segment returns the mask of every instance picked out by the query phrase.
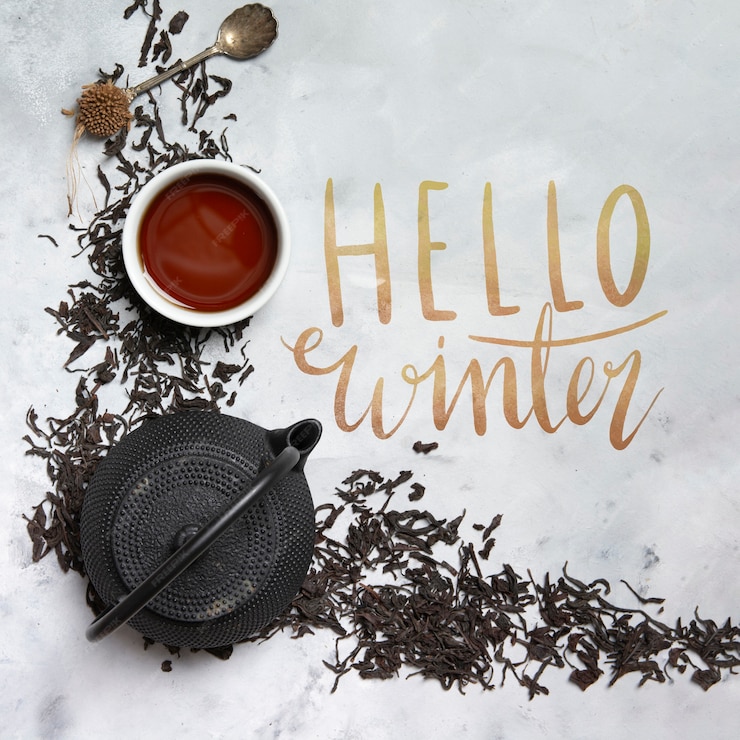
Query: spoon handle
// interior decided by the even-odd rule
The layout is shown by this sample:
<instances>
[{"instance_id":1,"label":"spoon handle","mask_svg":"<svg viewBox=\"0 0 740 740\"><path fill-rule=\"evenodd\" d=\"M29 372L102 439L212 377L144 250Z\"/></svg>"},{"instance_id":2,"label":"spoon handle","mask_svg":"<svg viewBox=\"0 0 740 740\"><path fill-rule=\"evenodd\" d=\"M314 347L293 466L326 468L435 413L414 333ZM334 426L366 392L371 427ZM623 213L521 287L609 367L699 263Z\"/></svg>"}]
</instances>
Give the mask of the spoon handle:
<instances>
[{"instance_id":1,"label":"spoon handle","mask_svg":"<svg viewBox=\"0 0 740 740\"><path fill-rule=\"evenodd\" d=\"M160 84L176 74L183 72L213 55L221 53L221 49L218 44L214 44L186 61L181 61L157 75L135 86L127 88L125 92L131 101L140 94Z\"/></svg>"}]
</instances>

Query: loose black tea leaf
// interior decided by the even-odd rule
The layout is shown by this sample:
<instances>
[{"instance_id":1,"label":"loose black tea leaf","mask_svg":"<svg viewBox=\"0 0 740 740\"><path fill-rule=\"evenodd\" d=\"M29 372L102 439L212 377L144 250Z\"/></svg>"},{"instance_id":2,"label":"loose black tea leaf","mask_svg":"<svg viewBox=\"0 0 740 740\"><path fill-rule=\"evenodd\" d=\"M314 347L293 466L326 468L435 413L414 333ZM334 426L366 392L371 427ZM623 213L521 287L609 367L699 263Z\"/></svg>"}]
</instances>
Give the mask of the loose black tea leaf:
<instances>
[{"instance_id":1,"label":"loose black tea leaf","mask_svg":"<svg viewBox=\"0 0 740 740\"><path fill-rule=\"evenodd\" d=\"M496 541L495 538L490 538L485 541L484 547L478 551L479 556L483 559L488 559L491 551L494 546Z\"/></svg>"},{"instance_id":2,"label":"loose black tea leaf","mask_svg":"<svg viewBox=\"0 0 740 740\"><path fill-rule=\"evenodd\" d=\"M55 247L59 246L57 242L52 236L45 234L40 234L39 233L38 238L44 238L49 240Z\"/></svg>"},{"instance_id":3,"label":"loose black tea leaf","mask_svg":"<svg viewBox=\"0 0 740 740\"><path fill-rule=\"evenodd\" d=\"M481 524L477 524L473 525L475 530L483 531L482 538L483 540L487 540L491 537L492 532L500 526L502 519L502 514L498 514L494 516L489 525L485 527Z\"/></svg>"},{"instance_id":4,"label":"loose black tea leaf","mask_svg":"<svg viewBox=\"0 0 740 740\"><path fill-rule=\"evenodd\" d=\"M153 39L158 29L158 23L161 19L161 9L159 0L153 0L150 16L150 20L141 49L139 63L139 67L147 66L148 60L148 55L151 48Z\"/></svg>"},{"instance_id":5,"label":"loose black tea leaf","mask_svg":"<svg viewBox=\"0 0 740 740\"><path fill-rule=\"evenodd\" d=\"M138 9L143 10L146 14L146 6L149 0L134 0L134 2L124 10L123 18L128 20Z\"/></svg>"},{"instance_id":6,"label":"loose black tea leaf","mask_svg":"<svg viewBox=\"0 0 740 740\"><path fill-rule=\"evenodd\" d=\"M233 652L233 646L227 646L216 648L211 648L205 649L205 653L206 652L222 660L228 660Z\"/></svg>"},{"instance_id":7,"label":"loose black tea leaf","mask_svg":"<svg viewBox=\"0 0 740 740\"><path fill-rule=\"evenodd\" d=\"M427 454L432 451L438 448L438 442L425 443L418 441L413 444L413 450L418 453Z\"/></svg>"},{"instance_id":8,"label":"loose black tea leaf","mask_svg":"<svg viewBox=\"0 0 740 740\"><path fill-rule=\"evenodd\" d=\"M188 13L184 11L180 11L169 21L168 32L173 35L179 34L182 30L189 17Z\"/></svg>"},{"instance_id":9,"label":"loose black tea leaf","mask_svg":"<svg viewBox=\"0 0 740 740\"><path fill-rule=\"evenodd\" d=\"M161 61L166 64L170 58L172 53L172 45L168 33L163 30L160 34L159 38L152 48L152 60L155 61L161 57Z\"/></svg>"},{"instance_id":10,"label":"loose black tea leaf","mask_svg":"<svg viewBox=\"0 0 740 740\"><path fill-rule=\"evenodd\" d=\"M707 669L701 670L697 669L692 676L692 680L701 686L706 691L721 680L721 676L718 670Z\"/></svg>"},{"instance_id":11,"label":"loose black tea leaf","mask_svg":"<svg viewBox=\"0 0 740 740\"><path fill-rule=\"evenodd\" d=\"M105 81L110 80L111 82L115 82L122 76L125 70L122 64L115 64L113 72L106 72L101 69L98 70L98 74L100 81Z\"/></svg>"},{"instance_id":12,"label":"loose black tea leaf","mask_svg":"<svg viewBox=\"0 0 740 740\"><path fill-rule=\"evenodd\" d=\"M421 483L416 482L411 485L412 490L408 497L410 501L416 501L420 500L423 496L425 492L425 488Z\"/></svg>"},{"instance_id":13,"label":"loose black tea leaf","mask_svg":"<svg viewBox=\"0 0 740 740\"><path fill-rule=\"evenodd\" d=\"M622 579L621 581L632 593L638 600L642 604L649 604L653 603L662 604L665 600L665 599L657 597L644 598L633 589L628 582Z\"/></svg>"},{"instance_id":14,"label":"loose black tea leaf","mask_svg":"<svg viewBox=\"0 0 740 740\"><path fill-rule=\"evenodd\" d=\"M218 360L212 373L212 376L226 383L230 381L233 375L242 371L248 363L248 361L242 364L228 363Z\"/></svg>"},{"instance_id":15,"label":"loose black tea leaf","mask_svg":"<svg viewBox=\"0 0 740 740\"><path fill-rule=\"evenodd\" d=\"M296 639L328 628L339 635L333 660L323 660L335 677L333 691L343 677L355 671L360 678L385 680L416 675L436 680L445 689L455 687L462 692L473 683L486 690L503 685L509 674L528 692L529 699L551 693L543 681L546 670L570 668L570 681L585 691L610 670L610 684L634 674L642 686L646 681L666 682L665 666L686 670L689 652L712 667L695 671L692 679L707 690L723 671L739 665L740 629L729 621L722 627L696 616L689 629L668 627L641 610L615 606L605 599L612 589L604 578L587 583L567 574L567 564L556 581L546 573L541 583L523 578L507 563L499 573L484 575L474 547L458 535L463 515L449 521L415 509L400 511L388 510L388 501L404 483L414 490L407 472L387 479L373 470L357 470L335 492L342 504L323 503L316 511L317 534L313 565L290 610L253 639L266 639L288 628ZM502 515L495 515L489 525L472 525L485 536L484 553L489 554L494 542L488 535L501 525ZM436 555L437 547L457 545L459 563L454 567ZM515 662L506 653L513 646L524 647L527 655ZM343 537L329 534L351 512ZM386 497L373 508L371 497Z\"/></svg>"}]
</instances>

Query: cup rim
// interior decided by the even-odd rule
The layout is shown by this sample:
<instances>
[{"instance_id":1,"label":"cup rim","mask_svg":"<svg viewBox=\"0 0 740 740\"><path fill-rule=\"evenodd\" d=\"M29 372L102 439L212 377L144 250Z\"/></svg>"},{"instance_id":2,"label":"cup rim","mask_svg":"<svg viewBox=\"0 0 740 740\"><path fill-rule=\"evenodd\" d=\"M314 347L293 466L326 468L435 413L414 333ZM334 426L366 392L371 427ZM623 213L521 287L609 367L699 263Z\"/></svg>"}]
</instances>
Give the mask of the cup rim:
<instances>
[{"instance_id":1,"label":"cup rim","mask_svg":"<svg viewBox=\"0 0 740 740\"><path fill-rule=\"evenodd\" d=\"M161 315L179 323L196 327L213 327L226 326L248 318L265 305L275 294L286 273L290 255L290 238L288 221L282 205L273 191L258 175L246 167L225 161L199 158L171 165L150 178L134 196L124 221L122 236L122 255L126 272L135 290L144 302ZM143 216L152 202L164 189L186 176L211 173L222 174L242 182L251 188L262 198L275 222L278 248L274 267L266 281L254 295L238 305L225 310L209 311L188 308L170 301L154 288L146 277L138 247L138 236Z\"/></svg>"}]
</instances>

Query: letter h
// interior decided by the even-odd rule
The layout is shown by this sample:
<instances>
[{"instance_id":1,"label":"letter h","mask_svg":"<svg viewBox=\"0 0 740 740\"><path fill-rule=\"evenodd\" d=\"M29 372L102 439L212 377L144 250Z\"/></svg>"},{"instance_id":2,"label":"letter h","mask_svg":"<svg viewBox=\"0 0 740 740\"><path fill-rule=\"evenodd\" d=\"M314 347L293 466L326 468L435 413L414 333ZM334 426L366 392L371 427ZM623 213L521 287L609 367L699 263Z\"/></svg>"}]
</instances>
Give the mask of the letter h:
<instances>
[{"instance_id":1,"label":"letter h","mask_svg":"<svg viewBox=\"0 0 740 740\"><path fill-rule=\"evenodd\" d=\"M386 227L384 206L380 184L375 184L374 195L374 242L366 244L337 245L335 209L333 183L331 177L327 182L325 197L325 214L324 247L330 306L332 321L335 326L341 326L344 320L339 265L339 256L374 255L375 259L378 316L381 323L388 324L391 317L391 289Z\"/></svg>"}]
</instances>

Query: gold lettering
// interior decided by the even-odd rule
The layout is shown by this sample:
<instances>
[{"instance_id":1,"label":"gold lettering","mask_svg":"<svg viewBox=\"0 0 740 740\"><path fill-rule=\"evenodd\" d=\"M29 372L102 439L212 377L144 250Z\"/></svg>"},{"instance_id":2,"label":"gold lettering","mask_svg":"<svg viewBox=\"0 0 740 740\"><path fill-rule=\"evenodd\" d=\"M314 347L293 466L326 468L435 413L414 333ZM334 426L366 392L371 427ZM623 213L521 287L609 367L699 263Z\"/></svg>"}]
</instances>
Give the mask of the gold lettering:
<instances>
[{"instance_id":1,"label":"gold lettering","mask_svg":"<svg viewBox=\"0 0 740 740\"><path fill-rule=\"evenodd\" d=\"M384 203L380 184L376 184L374 191L374 242L366 244L337 245L336 221L333 182L331 178L327 182L325 194L325 225L324 248L330 307L332 322L335 326L341 326L344 320L339 265L339 256L374 255L375 259L378 316L381 323L386 324L391 320L391 285Z\"/></svg>"},{"instance_id":2,"label":"gold lettering","mask_svg":"<svg viewBox=\"0 0 740 740\"><path fill-rule=\"evenodd\" d=\"M623 450L629 445L649 413L663 389L660 389L631 433L625 437L624 430L625 421L639 374L641 363L641 356L639 350L635 350L628 355L623 363L614 369L610 362L605 363L604 372L609 379L618 377L629 364L629 370L615 407L610 427L610 440L613 447L618 450Z\"/></svg>"},{"instance_id":3,"label":"gold lettering","mask_svg":"<svg viewBox=\"0 0 740 740\"><path fill-rule=\"evenodd\" d=\"M449 310L435 310L432 284L431 263L431 252L437 250L445 250L447 245L443 242L431 242L428 195L429 190L443 190L447 188L447 183L424 181L419 185L418 217L418 274L422 313L425 319L433 321L452 320L456 318L456 312Z\"/></svg>"},{"instance_id":4,"label":"gold lettering","mask_svg":"<svg viewBox=\"0 0 740 740\"><path fill-rule=\"evenodd\" d=\"M318 364L308 357L322 345L324 333L314 326L302 332L292 347L283 340L283 344L291 351L298 371L312 376L335 375L334 412L338 428L351 433L366 421L380 440L392 437L406 420L422 384L430 385L432 421L438 430L446 429L462 397L470 394L474 432L481 437L488 429L489 395L495 382L500 383L502 416L511 428L521 429L533 418L548 435L557 432L566 420L580 427L589 423L603 405L610 388L621 383L609 424L609 440L614 449L623 450L631 443L661 394L659 389L642 415L631 410L641 367L641 353L634 349L619 366L606 361L601 375L592 356L582 356L572 368L564 398L554 399L547 389L549 364L565 358L556 348L606 340L639 329L664 316L667 311L659 311L634 322L578 336L553 338L553 313L581 309L583 301L566 299L559 236L557 193L554 181L548 182L546 231L548 270L552 302L543 303L533 338L525 339L468 335L473 341L527 350L528 357L495 356L486 374L478 357L469 360L461 377L450 378L444 354L445 337L439 336L437 356L423 373L411 362L401 367L401 403L388 398L388 377L378 377L364 389L356 388L360 378L357 343L352 345L336 360ZM650 253L650 229L643 199L635 188L623 184L612 191L600 212L596 237L597 274L604 294L612 305L623 308L635 300L645 281ZM338 328L344 321L339 257L365 255L374 257L378 318L384 325L391 321L391 286L385 210L380 184L375 185L373 198L374 238L372 243L338 245L333 180L327 179L324 207L325 224L324 247L331 320ZM432 272L432 252L446 250L447 243L432 241L429 192L446 190L447 182L422 181L418 190L418 283L423 318L430 321L452 321L458 313L435 308ZM484 279L489 316L498 317L519 313L520 305L502 305L494 227L492 186L486 182L481 213ZM611 228L615 209L621 197L628 196L636 223L635 253L629 283L623 292L617 286L612 265ZM518 388L519 370L524 370L529 362L529 389ZM565 415L561 416L555 400L565 401ZM383 419L394 418L386 431ZM399 409L392 414L384 403Z\"/></svg>"},{"instance_id":5,"label":"gold lettering","mask_svg":"<svg viewBox=\"0 0 740 740\"><path fill-rule=\"evenodd\" d=\"M548 433L554 433L560 427L567 417L563 417L560 421L553 425L549 418L546 399L545 379L552 343L552 308L549 303L545 303L542 309L532 345L531 368L532 401L535 415L542 429ZM547 337L543 335L547 323ZM544 360L542 354L543 346L545 349Z\"/></svg>"},{"instance_id":6,"label":"gold lettering","mask_svg":"<svg viewBox=\"0 0 740 740\"><path fill-rule=\"evenodd\" d=\"M560 247L556 188L554 182L550 180L548 188L547 213L547 241L549 277L555 311L562 312L583 308L583 301L566 301L562 277L562 271Z\"/></svg>"},{"instance_id":7,"label":"gold lettering","mask_svg":"<svg viewBox=\"0 0 740 740\"><path fill-rule=\"evenodd\" d=\"M484 376L479 359L470 360L448 403L448 375L444 355L440 351L426 371L420 373L413 364L406 364L401 371L401 379L412 387L408 401L397 422L387 431L384 426L384 394L385 378L376 379L369 404L354 421L348 419L347 400L359 347L353 344L337 361L322 365L316 364L308 359L308 355L319 347L323 340L323 332L315 327L304 330L292 347L283 339L283 345L292 352L297 368L305 374L316 376L338 373L334 401L334 412L337 425L342 431L355 431L369 416L373 434L380 439L387 439L397 432L407 417L415 400L418 387L427 380L432 382L432 417L436 428L442 431L446 428L466 387L470 388L474 429L480 437L487 432L487 405L489 392L497 373L502 377L502 408L504 418L511 428L522 429L534 414L540 427L547 433L555 433L567 418L577 426L589 423L602 405L611 382L627 371L613 411L609 429L610 444L617 450L624 450L632 441L662 392L658 392L629 434L625 430L626 418L632 404L641 364L641 356L638 350L633 350L617 368L610 362L604 363L603 372L607 382L590 410L582 410L583 405L594 384L595 366L592 357L584 357L576 365L571 375L565 400L567 415L555 422L551 421L547 403L545 381L552 348L600 339L622 333L624 328L583 337L553 340L552 335L552 306L544 304L533 339L529 341L500 339L493 337L469 337L474 340L494 344L528 347L531 352L531 405L524 416L520 416L516 364L514 358L507 356L499 357L488 375ZM444 337L440 337L437 348L444 350Z\"/></svg>"},{"instance_id":8,"label":"gold lettering","mask_svg":"<svg viewBox=\"0 0 740 740\"><path fill-rule=\"evenodd\" d=\"M594 407L589 413L582 414L579 407L591 387L594 373L592 360L587 357L580 361L572 374L566 398L567 417L575 424L584 424L591 420L604 399L610 381L620 375L629 364L629 371L615 407L610 427L610 442L615 449L622 450L629 445L655 403L662 390L657 393L637 425L628 436L624 436L625 421L639 374L641 358L639 351L635 350L615 369L610 361L603 366L607 380L606 385ZM603 340L638 329L666 315L667 311L661 311L634 323L594 334L558 339L552 339L552 309L549 304L544 304L533 341L470 335L471 340L505 346L532 348L532 394L534 411L540 425L546 432L555 432L565 419L554 424L550 423L547 409L544 382L551 348L562 347ZM578 389L582 371L587 364L591 366L590 373L585 389L579 394ZM546 351L543 359L541 354L544 347Z\"/></svg>"},{"instance_id":9,"label":"gold lettering","mask_svg":"<svg viewBox=\"0 0 740 740\"><path fill-rule=\"evenodd\" d=\"M634 188L628 185L621 185L610 194L603 207L599 218L597 230L597 270L602 289L607 299L616 307L625 307L635 299L643 284L647 270L650 251L650 229L646 209L640 193ZM610 233L611 219L617 202L624 194L629 197L636 218L636 242L634 263L629 283L623 294L619 292L614 279L611 265L610 244Z\"/></svg>"},{"instance_id":10,"label":"gold lettering","mask_svg":"<svg viewBox=\"0 0 740 740\"><path fill-rule=\"evenodd\" d=\"M486 183L484 190L484 196L482 214L483 246L485 279L489 313L493 316L501 316L514 314L520 310L520 306L502 306L500 299L499 278L494 233L492 197L491 183Z\"/></svg>"},{"instance_id":11,"label":"gold lettering","mask_svg":"<svg viewBox=\"0 0 740 740\"><path fill-rule=\"evenodd\" d=\"M327 375L339 370L339 374L334 399L334 413L337 425L342 431L351 432L358 428L370 413L372 431L380 439L386 439L392 436L401 426L409 412L415 397L416 387L414 386L406 408L397 424L386 432L383 423L383 396L384 378L380 377L376 382L371 401L355 422L347 421L347 396L358 349L357 345L352 345L346 353L336 362L323 366L314 365L306 359L306 355L318 348L323 340L323 333L320 328L313 327L302 331L292 348L283 338L282 344L292 352L296 365L301 372L310 375Z\"/></svg>"},{"instance_id":12,"label":"gold lettering","mask_svg":"<svg viewBox=\"0 0 740 740\"><path fill-rule=\"evenodd\" d=\"M474 428L479 437L486 433L487 425L487 412L486 407L487 395L494 377L499 369L503 368L503 403L504 417L510 426L517 429L522 428L531 414L531 410L523 420L519 420L517 402L518 397L516 369L512 357L503 357L497 362L485 382L479 361L475 359L471 360L448 406L447 403L447 375L444 356L440 353L427 371L419 374L414 366L410 364L405 366L401 372L404 380L415 387L433 376L432 410L435 427L439 430L445 429L454 410L467 381L470 380ZM440 337L438 346L441 350L444 346L444 338Z\"/></svg>"},{"instance_id":13,"label":"gold lettering","mask_svg":"<svg viewBox=\"0 0 740 740\"><path fill-rule=\"evenodd\" d=\"M592 385L594 377L595 366L591 357L584 357L579 362L574 370L569 383L566 400L567 417L575 424L580 425L584 425L590 421L598 410L604 398L609 385L609 379L608 379L600 396L591 410L585 414L581 412L580 405L584 400ZM582 372L585 366L589 368L589 374L585 388L579 393L579 386Z\"/></svg>"}]
</instances>

